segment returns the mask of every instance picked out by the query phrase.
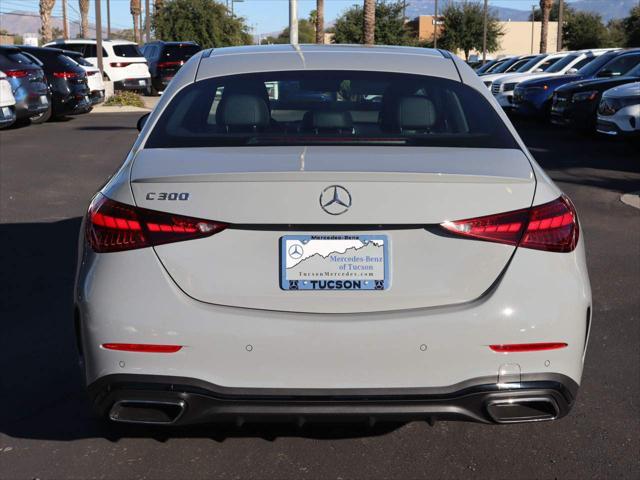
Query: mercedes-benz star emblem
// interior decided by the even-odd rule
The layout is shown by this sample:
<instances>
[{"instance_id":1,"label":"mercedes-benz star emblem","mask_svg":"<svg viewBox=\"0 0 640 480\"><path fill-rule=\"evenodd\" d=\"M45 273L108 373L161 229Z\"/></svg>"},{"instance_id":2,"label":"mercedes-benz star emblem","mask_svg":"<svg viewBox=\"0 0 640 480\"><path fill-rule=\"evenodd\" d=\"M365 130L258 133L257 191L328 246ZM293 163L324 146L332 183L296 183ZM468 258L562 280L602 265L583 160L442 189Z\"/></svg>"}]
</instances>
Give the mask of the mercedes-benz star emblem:
<instances>
[{"instance_id":1,"label":"mercedes-benz star emblem","mask_svg":"<svg viewBox=\"0 0 640 480\"><path fill-rule=\"evenodd\" d=\"M320 195L320 204L322 209L327 213L331 215L339 215L344 213L352 206L352 199L348 190L339 185L332 185L325 188Z\"/></svg>"},{"instance_id":2,"label":"mercedes-benz star emblem","mask_svg":"<svg viewBox=\"0 0 640 480\"><path fill-rule=\"evenodd\" d=\"M304 253L303 247L298 244L294 244L289 247L288 252L289 256L293 259L296 260L302 257Z\"/></svg>"}]
</instances>

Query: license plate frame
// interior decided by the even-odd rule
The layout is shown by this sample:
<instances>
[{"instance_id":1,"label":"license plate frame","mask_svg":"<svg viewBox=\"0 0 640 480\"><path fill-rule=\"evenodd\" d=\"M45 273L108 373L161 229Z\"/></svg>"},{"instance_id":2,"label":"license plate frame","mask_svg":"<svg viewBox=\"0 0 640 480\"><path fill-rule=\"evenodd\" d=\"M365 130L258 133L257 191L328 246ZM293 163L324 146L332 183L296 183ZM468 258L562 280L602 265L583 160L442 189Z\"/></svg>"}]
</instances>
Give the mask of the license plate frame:
<instances>
[{"instance_id":1,"label":"license plate frame","mask_svg":"<svg viewBox=\"0 0 640 480\"><path fill-rule=\"evenodd\" d=\"M386 291L390 286L390 275L389 240L387 235L377 234L315 234L305 235L293 234L280 237L279 246L279 285L283 291ZM295 249L295 244L301 248ZM313 263L308 262L312 259Z\"/></svg>"}]
</instances>

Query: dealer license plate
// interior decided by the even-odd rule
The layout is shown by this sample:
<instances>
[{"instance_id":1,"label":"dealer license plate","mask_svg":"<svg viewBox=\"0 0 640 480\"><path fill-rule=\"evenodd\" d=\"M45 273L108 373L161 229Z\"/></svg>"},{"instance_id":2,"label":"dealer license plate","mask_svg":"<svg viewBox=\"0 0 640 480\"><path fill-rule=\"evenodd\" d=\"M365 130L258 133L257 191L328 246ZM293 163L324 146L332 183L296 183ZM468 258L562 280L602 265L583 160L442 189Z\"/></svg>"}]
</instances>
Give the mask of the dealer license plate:
<instances>
[{"instance_id":1,"label":"dealer license plate","mask_svg":"<svg viewBox=\"0 0 640 480\"><path fill-rule=\"evenodd\" d=\"M388 240L386 235L286 235L280 239L280 287L284 290L384 290L389 287Z\"/></svg>"}]
</instances>

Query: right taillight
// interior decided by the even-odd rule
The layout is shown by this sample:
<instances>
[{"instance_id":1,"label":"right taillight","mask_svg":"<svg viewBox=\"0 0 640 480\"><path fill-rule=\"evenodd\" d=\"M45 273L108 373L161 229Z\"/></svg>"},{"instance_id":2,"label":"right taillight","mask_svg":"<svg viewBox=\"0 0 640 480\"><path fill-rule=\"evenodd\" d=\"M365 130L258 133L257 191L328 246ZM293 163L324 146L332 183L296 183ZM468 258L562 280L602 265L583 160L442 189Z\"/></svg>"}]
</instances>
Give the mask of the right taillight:
<instances>
[{"instance_id":1,"label":"right taillight","mask_svg":"<svg viewBox=\"0 0 640 480\"><path fill-rule=\"evenodd\" d=\"M5 73L7 77L16 78L23 78L28 76L30 71L26 70L20 70L16 69L18 70L9 70L5 71Z\"/></svg>"},{"instance_id":2,"label":"right taillight","mask_svg":"<svg viewBox=\"0 0 640 480\"><path fill-rule=\"evenodd\" d=\"M86 225L86 238L92 249L99 253L114 252L142 248L169 243L208 237L225 229L227 225L222 223L151 210L120 203L98 194L91 203L88 211Z\"/></svg>"},{"instance_id":3,"label":"right taillight","mask_svg":"<svg viewBox=\"0 0 640 480\"><path fill-rule=\"evenodd\" d=\"M554 201L541 205L525 209L470 219L444 222L440 227L453 234L463 237L512 245L533 249L557 252L569 252L575 249L578 241L579 231L577 216L574 206L566 196L562 196Z\"/></svg>"}]
</instances>

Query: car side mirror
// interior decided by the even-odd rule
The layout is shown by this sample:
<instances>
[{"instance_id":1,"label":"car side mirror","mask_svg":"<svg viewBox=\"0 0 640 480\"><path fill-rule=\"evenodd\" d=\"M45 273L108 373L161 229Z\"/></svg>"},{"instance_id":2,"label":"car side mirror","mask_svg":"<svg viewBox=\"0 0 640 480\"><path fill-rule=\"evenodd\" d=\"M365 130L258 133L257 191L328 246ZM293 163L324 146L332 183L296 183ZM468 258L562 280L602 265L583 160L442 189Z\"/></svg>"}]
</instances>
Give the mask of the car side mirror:
<instances>
[{"instance_id":1,"label":"car side mirror","mask_svg":"<svg viewBox=\"0 0 640 480\"><path fill-rule=\"evenodd\" d=\"M578 73L578 69L574 68L569 68L571 69L568 69L566 73L570 75L572 75Z\"/></svg>"},{"instance_id":2,"label":"car side mirror","mask_svg":"<svg viewBox=\"0 0 640 480\"><path fill-rule=\"evenodd\" d=\"M534 70L534 73L540 73L544 71L542 68L538 68Z\"/></svg>"},{"instance_id":3,"label":"car side mirror","mask_svg":"<svg viewBox=\"0 0 640 480\"><path fill-rule=\"evenodd\" d=\"M140 131L144 128L144 126L146 123L150 114L151 113L146 113L146 114L139 118L137 122L137 130Z\"/></svg>"},{"instance_id":4,"label":"car side mirror","mask_svg":"<svg viewBox=\"0 0 640 480\"><path fill-rule=\"evenodd\" d=\"M613 72L609 70L603 70L599 72L598 73L596 76L602 78L611 77L613 76Z\"/></svg>"}]
</instances>

